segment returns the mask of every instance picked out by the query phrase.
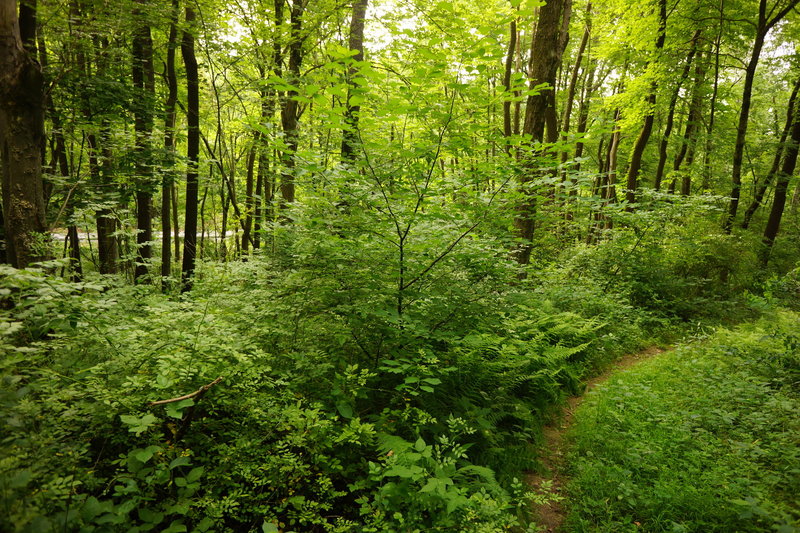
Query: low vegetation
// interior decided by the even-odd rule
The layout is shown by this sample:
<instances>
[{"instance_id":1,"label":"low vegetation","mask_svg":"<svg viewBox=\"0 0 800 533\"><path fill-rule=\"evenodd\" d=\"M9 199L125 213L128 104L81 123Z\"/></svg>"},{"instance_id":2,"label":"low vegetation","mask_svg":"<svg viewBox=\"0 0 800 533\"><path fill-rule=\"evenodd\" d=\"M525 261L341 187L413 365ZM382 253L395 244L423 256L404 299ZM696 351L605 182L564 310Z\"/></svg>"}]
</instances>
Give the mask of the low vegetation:
<instances>
[{"instance_id":1,"label":"low vegetation","mask_svg":"<svg viewBox=\"0 0 800 533\"><path fill-rule=\"evenodd\" d=\"M730 532L797 531L800 524L800 448L798 441L800 433L800 315L790 312L771 313L755 324L718 331L701 340L666 353L616 377L588 397L577 414L571 463L570 514L566 531L585 532Z\"/></svg>"}]
</instances>

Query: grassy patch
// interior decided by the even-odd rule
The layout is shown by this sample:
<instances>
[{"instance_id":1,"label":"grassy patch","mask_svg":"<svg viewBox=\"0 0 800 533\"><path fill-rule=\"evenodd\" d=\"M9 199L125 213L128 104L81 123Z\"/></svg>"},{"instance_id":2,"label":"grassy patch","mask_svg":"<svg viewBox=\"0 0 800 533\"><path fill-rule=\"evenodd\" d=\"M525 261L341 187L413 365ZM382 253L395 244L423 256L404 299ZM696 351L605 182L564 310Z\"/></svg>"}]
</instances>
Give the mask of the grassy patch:
<instances>
[{"instance_id":1,"label":"grassy patch","mask_svg":"<svg viewBox=\"0 0 800 533\"><path fill-rule=\"evenodd\" d=\"M570 511L566 531L627 531L714 532L775 531L787 533L800 530L800 330L800 316L782 311L751 326L719 331L706 342L677 349L619 375L589 396L577 414L571 457Z\"/></svg>"}]
</instances>

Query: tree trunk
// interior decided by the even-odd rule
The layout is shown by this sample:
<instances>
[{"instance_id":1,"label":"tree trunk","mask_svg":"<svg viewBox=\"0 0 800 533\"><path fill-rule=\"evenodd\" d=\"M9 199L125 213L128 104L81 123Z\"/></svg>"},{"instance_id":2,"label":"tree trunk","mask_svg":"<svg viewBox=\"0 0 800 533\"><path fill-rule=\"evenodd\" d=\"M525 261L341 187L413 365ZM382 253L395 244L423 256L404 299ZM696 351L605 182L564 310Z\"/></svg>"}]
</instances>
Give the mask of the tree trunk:
<instances>
[{"instance_id":1,"label":"tree trunk","mask_svg":"<svg viewBox=\"0 0 800 533\"><path fill-rule=\"evenodd\" d=\"M553 112L554 97L553 93L556 82L557 70L561 60L561 46L551 46L555 42L560 42L561 34L561 20L565 14L566 4L565 0L552 0L540 8L538 20L532 43L530 71L531 79L530 83L531 89L541 84L549 84L548 88L540 90L538 94L533 94L528 96L523 129L523 134L529 137L530 146L535 151L537 143L541 143L544 139L545 126L548 114ZM532 188L530 182L534 179L533 160L537 154L529 153L520 181L524 199L518 208L514 223L517 234L523 242L515 252L515 259L521 264L529 264L535 223L536 193Z\"/></svg>"},{"instance_id":2,"label":"tree trunk","mask_svg":"<svg viewBox=\"0 0 800 533\"><path fill-rule=\"evenodd\" d=\"M674 124L674 116L679 93L683 83L688 77L693 59L696 53L698 40L702 30L697 29L694 34L691 41L691 47L675 89L670 100L665 128L659 147L659 159L655 177L654 188L657 192L660 189L663 178L667 155L669 140Z\"/></svg>"},{"instance_id":3,"label":"tree trunk","mask_svg":"<svg viewBox=\"0 0 800 533\"><path fill-rule=\"evenodd\" d=\"M626 188L626 199L628 203L626 210L631 211L636 201L636 191L638 187L638 177L641 167L642 158L653 128L655 103L658 84L656 80L652 80L650 90L646 99L647 109L643 126L634 146L628 170ZM660 60L659 56L664 46L666 34L667 16L666 0L659 0L659 24L655 48L655 55L654 59L656 63Z\"/></svg>"},{"instance_id":4,"label":"tree trunk","mask_svg":"<svg viewBox=\"0 0 800 533\"><path fill-rule=\"evenodd\" d=\"M705 79L705 72L703 66L702 56L697 62L695 68L695 78L692 90L686 126L680 149L676 156L673 167L676 173L680 171L682 165L685 161L687 169L681 178L681 195L688 196L691 192L691 175L690 173L696 151L696 142L697 132L702 121L702 116L703 98L702 89Z\"/></svg>"},{"instance_id":5,"label":"tree trunk","mask_svg":"<svg viewBox=\"0 0 800 533\"><path fill-rule=\"evenodd\" d=\"M162 179L161 190L161 228L162 236L161 277L168 278L171 274L172 253L171 246L171 213L172 191L174 184L173 166L175 161L175 138L176 108L178 93L178 84L175 66L175 60L177 44L177 25L179 14L179 0L173 0L167 48L167 58L165 68L165 73L168 92L165 104L164 121L164 146L167 157L167 169Z\"/></svg>"},{"instance_id":6,"label":"tree trunk","mask_svg":"<svg viewBox=\"0 0 800 533\"><path fill-rule=\"evenodd\" d=\"M761 204L768 188L774 178L778 173L784 151L786 140L793 126L794 122L796 101L800 87L800 79L799 77L794 86L787 105L787 113L785 125L781 133L771 167L766 177L758 186L752 202L746 210L742 224L742 229L747 229L755 212Z\"/></svg>"},{"instance_id":7,"label":"tree trunk","mask_svg":"<svg viewBox=\"0 0 800 533\"><path fill-rule=\"evenodd\" d=\"M734 149L732 175L732 188L728 210L723 219L722 227L726 233L730 233L737 213L741 190L741 177L745 144L750 112L753 83L761 52L767 34L774 25L788 14L800 0L789 0L785 6L771 19L767 20L767 0L760 0L758 20L751 56L745 71L745 79L741 101L741 107L737 129L737 134Z\"/></svg>"},{"instance_id":8,"label":"tree trunk","mask_svg":"<svg viewBox=\"0 0 800 533\"><path fill-rule=\"evenodd\" d=\"M285 206L295 201L295 179L296 153L298 146L298 127L299 111L297 98L298 94L295 90L288 90L284 96L282 104L281 117L285 141L287 149L282 153L282 159L286 170L282 173L280 186L282 201L281 205ZM292 4L290 15L290 24L288 78L289 83L296 84L300 82L300 69L303 58L302 15L303 17L304 3L297 1ZM281 22L278 18L276 12L276 24Z\"/></svg>"},{"instance_id":9,"label":"tree trunk","mask_svg":"<svg viewBox=\"0 0 800 533\"><path fill-rule=\"evenodd\" d=\"M764 248L762 252L762 261L766 266L776 237L778 233L786 201L788 185L796 166L798 155L798 147L800 143L800 106L795 106L790 140L785 149L785 154L781 168L778 174L773 202L768 221L766 225L763 237ZM800 79L796 84L800 84Z\"/></svg>"},{"instance_id":10,"label":"tree trunk","mask_svg":"<svg viewBox=\"0 0 800 533\"><path fill-rule=\"evenodd\" d=\"M18 20L15 0L0 0L0 159L2 163L2 186L4 234L6 242L6 259L13 267L24 268L33 262L45 259L47 255L43 241L46 237L43 185L41 174L41 151L44 139L44 110L45 104L43 78L39 65L23 46Z\"/></svg>"},{"instance_id":11,"label":"tree trunk","mask_svg":"<svg viewBox=\"0 0 800 533\"><path fill-rule=\"evenodd\" d=\"M512 136L512 114L511 109L512 103L509 98L510 94L511 82L517 45L517 24L516 17L510 21L509 44L504 66L504 74L503 83L507 96L503 103L504 136L507 138ZM507 144L505 152L510 153L510 145Z\"/></svg>"},{"instance_id":12,"label":"tree trunk","mask_svg":"<svg viewBox=\"0 0 800 533\"><path fill-rule=\"evenodd\" d=\"M353 161L355 157L355 149L358 144L358 125L360 109L360 105L351 101L352 95L363 90L355 80L359 70L357 63L364 61L364 48L363 43L365 18L368 0L355 0L350 24L349 49L357 52L352 58L353 63L348 70L348 94L345 106L344 127L342 133L341 155L342 161Z\"/></svg>"},{"instance_id":13,"label":"tree trunk","mask_svg":"<svg viewBox=\"0 0 800 533\"><path fill-rule=\"evenodd\" d=\"M193 34L195 17L194 9L187 6L185 12L185 20L187 27L183 32L181 47L186 72L187 84L187 160L188 164L187 177L184 235L184 247L182 267L182 292L190 291L195 267L197 231L198 201L198 162L200 137L199 122L199 88L198 67L195 52L195 43Z\"/></svg>"},{"instance_id":14,"label":"tree trunk","mask_svg":"<svg viewBox=\"0 0 800 533\"><path fill-rule=\"evenodd\" d=\"M136 0L133 16L135 26L132 47L133 58L132 74L134 89L134 100L133 104L135 139L136 206L137 218L137 255L134 278L139 282L148 272L148 265L152 257L152 176L152 168L150 139L153 128L153 119L152 102L155 95L153 59L153 46L150 28L142 9L146 0Z\"/></svg>"}]
</instances>

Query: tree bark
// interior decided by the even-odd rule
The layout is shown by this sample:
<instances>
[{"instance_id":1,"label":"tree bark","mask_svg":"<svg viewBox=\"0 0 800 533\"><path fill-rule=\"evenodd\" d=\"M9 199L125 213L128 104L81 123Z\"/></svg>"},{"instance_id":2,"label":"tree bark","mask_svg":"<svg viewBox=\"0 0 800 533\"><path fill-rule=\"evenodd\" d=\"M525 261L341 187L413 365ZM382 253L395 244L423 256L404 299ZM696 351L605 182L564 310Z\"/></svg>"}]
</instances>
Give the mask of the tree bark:
<instances>
[{"instance_id":1,"label":"tree bark","mask_svg":"<svg viewBox=\"0 0 800 533\"><path fill-rule=\"evenodd\" d=\"M660 190L666 163L669 140L674 124L674 116L679 93L683 83L688 77L693 59L696 53L698 40L702 30L697 29L694 34L691 41L691 47L686 59L683 69L669 103L666 124L659 147L659 159L655 177L654 188L657 192Z\"/></svg>"},{"instance_id":2,"label":"tree bark","mask_svg":"<svg viewBox=\"0 0 800 533\"><path fill-rule=\"evenodd\" d=\"M762 263L767 265L775 239L778 233L786 201L788 185L796 166L798 155L798 147L800 143L800 106L795 106L790 140L786 147L782 166L778 175L773 202L768 221L765 228L763 238L764 248L762 252ZM800 80L795 85L800 84Z\"/></svg>"},{"instance_id":3,"label":"tree bark","mask_svg":"<svg viewBox=\"0 0 800 533\"><path fill-rule=\"evenodd\" d=\"M167 47L167 55L165 69L165 74L168 93L165 104L164 117L164 148L167 155L167 169L162 179L161 190L161 230L162 234L161 257L161 276L166 279L171 275L172 254L171 231L171 213L172 191L174 184L174 175L172 170L175 160L175 139L176 107L178 95L178 85L175 62L176 50L178 43L177 25L179 14L179 0L172 0L170 23Z\"/></svg>"},{"instance_id":4,"label":"tree bark","mask_svg":"<svg viewBox=\"0 0 800 533\"><path fill-rule=\"evenodd\" d=\"M187 83L187 159L188 163L186 193L185 221L184 230L184 247L182 267L182 293L191 289L195 266L197 231L198 203L198 163L200 136L199 121L199 87L198 66L195 53L195 42L193 34L195 17L194 9L187 6L185 10L185 20L187 27L183 32L181 47L186 73Z\"/></svg>"},{"instance_id":5,"label":"tree bark","mask_svg":"<svg viewBox=\"0 0 800 533\"><path fill-rule=\"evenodd\" d=\"M795 83L787 105L787 113L785 125L781 133L770 170L765 178L757 187L753 200L745 212L742 224L742 229L747 229L756 210L759 208L769 186L779 171L784 151L786 140L792 130L795 119L795 111L796 101L800 87L800 77Z\"/></svg>"},{"instance_id":6,"label":"tree bark","mask_svg":"<svg viewBox=\"0 0 800 533\"><path fill-rule=\"evenodd\" d=\"M675 172L679 172L684 162L686 163L687 170L681 178L681 195L688 196L691 192L691 177L690 170L693 163L696 150L696 142L697 132L702 121L702 110L703 104L702 95L702 89L705 79L705 71L703 67L702 56L697 62L695 66L695 78L692 90L686 126L680 149L676 155L673 167Z\"/></svg>"},{"instance_id":7,"label":"tree bark","mask_svg":"<svg viewBox=\"0 0 800 533\"><path fill-rule=\"evenodd\" d=\"M133 15L134 27L132 48L133 56L132 74L134 89L134 99L133 104L135 139L136 204L137 220L137 255L134 278L138 283L148 272L148 265L152 257L152 180L152 168L150 139L153 128L153 114L152 105L155 94L153 58L153 46L150 28L142 9L145 5L145 0L136 0Z\"/></svg>"},{"instance_id":8,"label":"tree bark","mask_svg":"<svg viewBox=\"0 0 800 533\"><path fill-rule=\"evenodd\" d=\"M283 207L295 202L295 179L296 153L298 146L298 128L299 110L297 98L298 94L295 90L288 90L284 96L282 104L281 115L282 125L287 149L282 153L282 158L285 169L281 177L280 187ZM302 20L304 8L304 3L299 0L293 3L290 12L290 29L289 44L288 81L293 84L299 83L300 77L300 69L303 58L303 51ZM276 11L276 24L282 23ZM276 0L276 4L283 1Z\"/></svg>"},{"instance_id":9,"label":"tree bark","mask_svg":"<svg viewBox=\"0 0 800 533\"><path fill-rule=\"evenodd\" d=\"M636 191L638 187L638 176L641 169L642 158L653 128L654 112L658 83L655 79L651 82L650 91L646 99L647 109L643 126L634 146L627 175L626 186L626 199L628 203L626 210L631 211L636 201ZM659 24L655 47L655 64L660 60L659 55L663 49L666 35L667 15L666 0L659 0Z\"/></svg>"},{"instance_id":10,"label":"tree bark","mask_svg":"<svg viewBox=\"0 0 800 533\"><path fill-rule=\"evenodd\" d=\"M45 105L43 77L39 64L24 47L18 20L15 0L0 0L0 157L2 161L2 186L4 234L6 242L6 259L13 267L24 268L33 262L45 259L48 255L42 242L46 237L43 185L41 174L41 150L44 139L44 111Z\"/></svg>"},{"instance_id":11,"label":"tree bark","mask_svg":"<svg viewBox=\"0 0 800 533\"><path fill-rule=\"evenodd\" d=\"M553 113L554 98L553 93L555 87L557 70L561 60L561 47L551 43L560 43L562 18L565 14L566 4L565 0L552 0L540 8L538 20L532 43L530 69L530 88L546 83L548 87L540 90L538 94L533 94L528 96L523 129L523 134L528 136L531 150L526 159L525 168L520 180L524 199L518 208L514 223L517 234L523 241L514 254L517 261L524 265L529 263L532 249L532 240L535 226L536 194L532 189L531 182L534 178L533 161L537 144L543 141L548 113Z\"/></svg>"},{"instance_id":12,"label":"tree bark","mask_svg":"<svg viewBox=\"0 0 800 533\"><path fill-rule=\"evenodd\" d=\"M742 93L741 106L734 149L732 173L732 188L728 210L723 219L722 227L726 233L730 233L737 213L741 190L741 177L745 143L748 126L753 84L756 71L766 36L772 27L794 8L800 0L789 0L786 6L768 20L767 5L767 0L760 0L759 7L758 22L756 28L756 33L750 58L745 73L745 79Z\"/></svg>"},{"instance_id":13,"label":"tree bark","mask_svg":"<svg viewBox=\"0 0 800 533\"><path fill-rule=\"evenodd\" d=\"M351 101L353 94L359 92L360 85L356 83L355 79L359 71L357 63L364 61L364 49L363 45L365 18L368 0L355 0L350 24L349 49L357 53L351 58L353 62L348 70L347 80L348 84L348 92L344 120L345 126L342 132L341 155L342 161L353 161L355 157L355 149L358 144L358 136L357 132L360 109L360 105Z\"/></svg>"}]
</instances>

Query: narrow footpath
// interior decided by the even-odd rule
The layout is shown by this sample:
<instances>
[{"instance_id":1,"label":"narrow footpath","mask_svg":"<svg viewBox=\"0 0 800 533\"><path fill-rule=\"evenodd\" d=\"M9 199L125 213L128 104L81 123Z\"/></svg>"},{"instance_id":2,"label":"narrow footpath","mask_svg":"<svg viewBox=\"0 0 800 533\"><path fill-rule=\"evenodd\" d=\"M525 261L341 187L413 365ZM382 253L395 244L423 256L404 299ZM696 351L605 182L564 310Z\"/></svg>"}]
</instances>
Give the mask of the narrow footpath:
<instances>
[{"instance_id":1,"label":"narrow footpath","mask_svg":"<svg viewBox=\"0 0 800 533\"><path fill-rule=\"evenodd\" d=\"M540 458L544 470L543 474L530 474L527 480L534 493L547 495L545 503L533 505L534 519L546 533L558 533L566 516L566 510L564 504L566 479L564 475L565 444L564 437L572 424L575 412L583 400L585 394L607 381L611 376L628 369L665 351L654 345L641 351L623 356L602 373L589 380L583 394L570 397L561 416L544 426L543 431L544 441Z\"/></svg>"}]
</instances>

